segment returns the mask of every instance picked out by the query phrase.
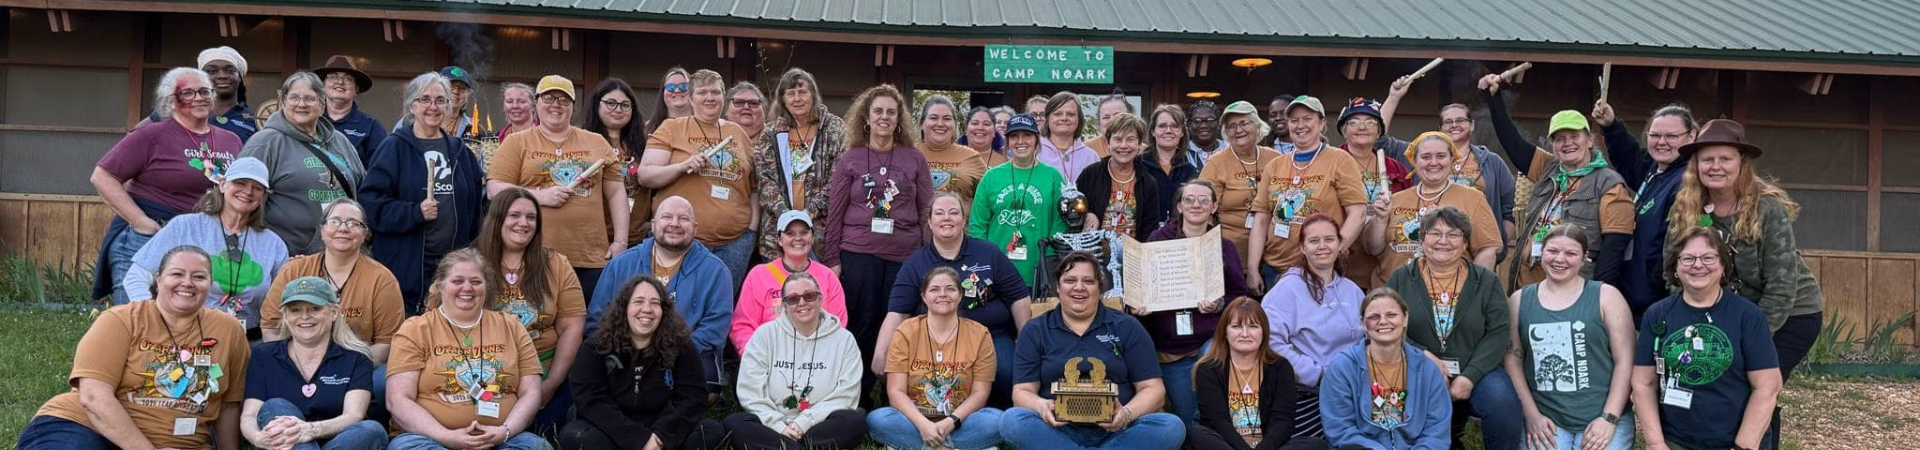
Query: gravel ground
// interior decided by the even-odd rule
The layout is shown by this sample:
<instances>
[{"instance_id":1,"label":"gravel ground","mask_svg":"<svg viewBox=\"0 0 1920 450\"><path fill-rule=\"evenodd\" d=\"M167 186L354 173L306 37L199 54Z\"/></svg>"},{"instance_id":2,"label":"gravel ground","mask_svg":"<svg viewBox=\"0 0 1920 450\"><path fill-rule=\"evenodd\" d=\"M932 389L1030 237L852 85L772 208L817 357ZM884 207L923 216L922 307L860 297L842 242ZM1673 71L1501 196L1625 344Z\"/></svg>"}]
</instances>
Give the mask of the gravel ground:
<instances>
[{"instance_id":1,"label":"gravel ground","mask_svg":"<svg viewBox=\"0 0 1920 450\"><path fill-rule=\"evenodd\" d=\"M1784 412L1782 433L1789 444L1797 443L1802 449L1920 449L1920 380L1892 381L1809 377L1804 380L1797 378L1789 384L1782 397Z\"/></svg>"}]
</instances>

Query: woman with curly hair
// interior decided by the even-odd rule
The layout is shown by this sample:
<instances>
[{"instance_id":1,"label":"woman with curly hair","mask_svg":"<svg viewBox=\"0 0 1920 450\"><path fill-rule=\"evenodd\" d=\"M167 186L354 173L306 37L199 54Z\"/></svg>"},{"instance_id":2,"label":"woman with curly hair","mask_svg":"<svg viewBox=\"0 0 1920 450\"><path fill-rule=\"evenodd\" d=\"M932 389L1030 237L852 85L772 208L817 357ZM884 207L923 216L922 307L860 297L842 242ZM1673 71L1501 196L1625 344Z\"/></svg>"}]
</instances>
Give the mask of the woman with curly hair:
<instances>
[{"instance_id":1,"label":"woman with curly hair","mask_svg":"<svg viewBox=\"0 0 1920 450\"><path fill-rule=\"evenodd\" d=\"M703 369L697 349L692 345L687 326L675 309L663 282L647 274L628 280L603 315L584 352L579 353L569 379L575 397L578 417L562 429L558 437L559 449L592 448L634 448L633 442L645 449L709 449L719 447L723 432L719 423L704 416L708 406Z\"/></svg>"}]
</instances>

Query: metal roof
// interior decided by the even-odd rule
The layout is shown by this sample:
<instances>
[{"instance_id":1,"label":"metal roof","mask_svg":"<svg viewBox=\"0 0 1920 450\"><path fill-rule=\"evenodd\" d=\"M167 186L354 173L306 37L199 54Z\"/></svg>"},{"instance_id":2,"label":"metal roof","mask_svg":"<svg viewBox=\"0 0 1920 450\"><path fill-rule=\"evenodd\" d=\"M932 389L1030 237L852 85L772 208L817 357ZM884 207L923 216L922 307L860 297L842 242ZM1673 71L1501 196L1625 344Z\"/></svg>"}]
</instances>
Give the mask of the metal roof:
<instances>
[{"instance_id":1,"label":"metal roof","mask_svg":"<svg viewBox=\"0 0 1920 450\"><path fill-rule=\"evenodd\" d=\"M1798 60L1846 64L1920 65L1920 10L1920 1L1902 0L1234 0L360 0L329 1L213 0L237 3L316 4L384 9L520 14L842 32L976 38L1025 38L1391 49L1439 49L1552 52L1734 59Z\"/></svg>"}]
</instances>

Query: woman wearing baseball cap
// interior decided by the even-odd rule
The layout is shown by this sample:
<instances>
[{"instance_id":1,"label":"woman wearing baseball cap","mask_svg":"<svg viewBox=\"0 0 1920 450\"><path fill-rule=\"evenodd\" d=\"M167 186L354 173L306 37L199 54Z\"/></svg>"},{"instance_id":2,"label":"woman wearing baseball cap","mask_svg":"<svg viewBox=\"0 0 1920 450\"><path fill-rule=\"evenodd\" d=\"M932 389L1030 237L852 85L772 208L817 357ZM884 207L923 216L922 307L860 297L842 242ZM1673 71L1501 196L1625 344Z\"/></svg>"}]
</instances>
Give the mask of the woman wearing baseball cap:
<instances>
[{"instance_id":1,"label":"woman wearing baseball cap","mask_svg":"<svg viewBox=\"0 0 1920 450\"><path fill-rule=\"evenodd\" d=\"M1253 203L1258 191L1258 185L1270 162L1281 157L1280 153L1271 148L1256 145L1260 138L1268 133L1271 127L1261 118L1257 109L1249 102L1240 101L1229 104L1219 121L1224 125L1227 151L1218 152L1208 157L1197 178L1209 182L1218 189L1218 219L1222 228L1222 235L1250 254L1259 254L1260 250L1248 246L1254 223ZM1211 102L1195 105L1195 117L1202 116L1199 112L1205 108L1210 116ZM1252 279L1257 272L1257 267L1248 267L1246 277ZM1259 288L1259 283L1249 283L1250 287Z\"/></svg>"},{"instance_id":2,"label":"woman wearing baseball cap","mask_svg":"<svg viewBox=\"0 0 1920 450\"><path fill-rule=\"evenodd\" d=\"M1367 200L1360 167L1351 155L1342 151L1322 151L1331 148L1324 141L1325 109L1319 99L1303 95L1295 98L1286 108L1289 146L1282 146L1281 152L1289 156L1266 163L1253 203L1253 224L1249 238L1246 270L1249 286L1264 289L1263 280L1277 280L1285 268L1292 267L1301 256L1300 229L1305 217L1317 213L1327 215L1340 223L1340 250L1343 254L1360 237Z\"/></svg>"},{"instance_id":3,"label":"woman wearing baseball cap","mask_svg":"<svg viewBox=\"0 0 1920 450\"><path fill-rule=\"evenodd\" d=\"M1042 242L1046 237L1056 233L1069 231L1056 210L1065 181L1057 170L1045 166L1037 170L1040 135L1034 116L1021 114L1010 119L1007 127L1006 140L1010 161L987 171L983 176L974 198L968 223L968 235L992 242L1006 253L1028 285L1037 287L1037 269L1049 250Z\"/></svg>"},{"instance_id":4,"label":"woman wearing baseball cap","mask_svg":"<svg viewBox=\"0 0 1920 450\"><path fill-rule=\"evenodd\" d=\"M547 75L536 87L536 105L540 126L533 132L510 135L498 147L487 171L487 191L491 196L515 187L529 190L538 203L541 222L552 227L548 246L567 258L577 276L585 298L592 298L602 270L608 261L627 249L630 211L622 165L604 136L571 125L576 97L572 81L557 75Z\"/></svg>"},{"instance_id":5,"label":"woman wearing baseball cap","mask_svg":"<svg viewBox=\"0 0 1920 450\"><path fill-rule=\"evenodd\" d=\"M255 448L276 449L292 447L334 449L378 448L386 439L386 430L376 421L364 420L372 399L373 384L385 384L385 379L377 379L367 342L360 339L348 325L332 283L320 277L306 276L287 282L277 307L284 320L279 322L279 334L290 338L255 344L248 364L246 396L240 419L242 436Z\"/></svg>"},{"instance_id":6,"label":"woman wearing baseball cap","mask_svg":"<svg viewBox=\"0 0 1920 450\"><path fill-rule=\"evenodd\" d=\"M806 273L817 279L823 299L822 309L844 322L847 321L846 294L834 272L826 265L810 257L815 239L814 225L810 215L800 210L787 210L778 217L776 222L779 233L776 238L782 252L781 257L765 264L753 267L745 277L733 315L729 335L736 351L744 351L748 340L759 327L777 318L782 309L780 288L789 276L796 273Z\"/></svg>"},{"instance_id":7,"label":"woman wearing baseball cap","mask_svg":"<svg viewBox=\"0 0 1920 450\"><path fill-rule=\"evenodd\" d=\"M269 175L265 164L254 157L235 159L217 190L208 191L194 207L200 214L182 215L167 223L132 259L133 264L122 283L131 301L144 301L153 298L149 283L159 268L163 254L176 246L191 245L214 256L218 269L212 273L212 289L206 297L206 307L235 316L248 328L257 327L258 321L256 304L265 297L271 281L288 258L287 247L278 235L266 228L265 207L269 185Z\"/></svg>"}]
</instances>

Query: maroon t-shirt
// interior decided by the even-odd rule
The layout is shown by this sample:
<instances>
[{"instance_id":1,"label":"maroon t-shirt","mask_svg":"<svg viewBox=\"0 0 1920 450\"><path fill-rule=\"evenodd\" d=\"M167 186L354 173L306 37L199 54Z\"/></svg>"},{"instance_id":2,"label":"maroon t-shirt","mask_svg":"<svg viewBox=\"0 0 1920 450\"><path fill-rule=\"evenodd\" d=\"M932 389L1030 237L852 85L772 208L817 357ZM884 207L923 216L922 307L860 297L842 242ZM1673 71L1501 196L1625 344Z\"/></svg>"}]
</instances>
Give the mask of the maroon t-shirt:
<instances>
[{"instance_id":1,"label":"maroon t-shirt","mask_svg":"<svg viewBox=\"0 0 1920 450\"><path fill-rule=\"evenodd\" d=\"M162 203L179 211L188 211L206 191L214 186L214 180L223 176L228 165L241 151L243 143L234 133L213 126L209 133L193 134L174 120L165 120L130 132L101 158L97 166L127 183L127 191L133 197Z\"/></svg>"}]
</instances>

